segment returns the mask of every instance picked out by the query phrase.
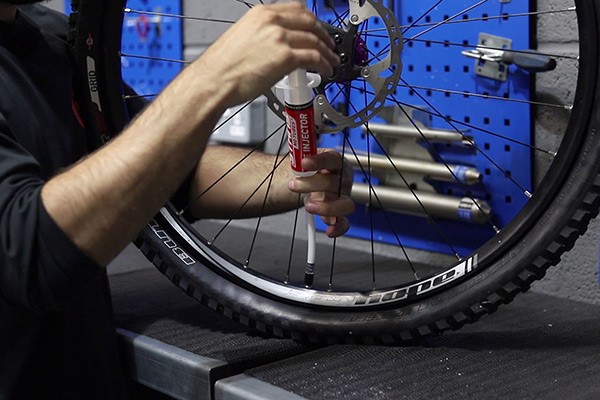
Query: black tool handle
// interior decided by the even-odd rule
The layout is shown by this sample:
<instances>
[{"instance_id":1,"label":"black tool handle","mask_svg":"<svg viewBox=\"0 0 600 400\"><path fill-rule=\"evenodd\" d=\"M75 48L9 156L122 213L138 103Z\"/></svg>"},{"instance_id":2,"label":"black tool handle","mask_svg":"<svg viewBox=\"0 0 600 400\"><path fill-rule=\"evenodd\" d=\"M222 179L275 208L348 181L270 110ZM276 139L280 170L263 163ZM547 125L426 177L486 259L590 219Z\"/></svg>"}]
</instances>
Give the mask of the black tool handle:
<instances>
[{"instance_id":1,"label":"black tool handle","mask_svg":"<svg viewBox=\"0 0 600 400\"><path fill-rule=\"evenodd\" d=\"M531 72L544 72L554 70L557 64L555 59L546 55L540 54L533 51L519 52L505 51L502 56L502 62L509 64L514 64L521 68Z\"/></svg>"}]
</instances>

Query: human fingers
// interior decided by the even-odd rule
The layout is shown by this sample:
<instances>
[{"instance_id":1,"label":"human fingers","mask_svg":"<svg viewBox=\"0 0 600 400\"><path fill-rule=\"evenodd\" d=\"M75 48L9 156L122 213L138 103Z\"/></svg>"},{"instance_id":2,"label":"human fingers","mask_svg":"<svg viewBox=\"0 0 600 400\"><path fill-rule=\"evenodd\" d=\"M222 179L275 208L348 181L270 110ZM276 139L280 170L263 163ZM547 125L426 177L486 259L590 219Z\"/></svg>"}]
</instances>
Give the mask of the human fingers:
<instances>
[{"instance_id":1,"label":"human fingers","mask_svg":"<svg viewBox=\"0 0 600 400\"><path fill-rule=\"evenodd\" d=\"M297 177L290 181L289 186L290 190L298 193L327 192L335 193L336 195L343 194L349 195L351 191L353 180L353 172L352 168L337 151L325 149L318 154L302 160L302 165L305 170L314 171L321 171L321 173L308 177Z\"/></svg>"},{"instance_id":2,"label":"human fingers","mask_svg":"<svg viewBox=\"0 0 600 400\"><path fill-rule=\"evenodd\" d=\"M224 82L222 87L227 88L227 98L223 101L228 105L236 105L252 99L264 92L284 76L295 69L300 68L313 70L327 76L332 74L337 58L331 49L331 39L313 15L307 11L294 5L283 5L279 8L263 5L254 7L229 29L204 53L198 66L206 75L206 70L217 71L216 78Z\"/></svg>"},{"instance_id":3,"label":"human fingers","mask_svg":"<svg viewBox=\"0 0 600 400\"><path fill-rule=\"evenodd\" d=\"M310 197L307 201L305 205L306 210L311 214L326 217L341 217L349 215L354 211L355 205L352 199L346 195L342 195L337 198L324 201L320 201Z\"/></svg>"},{"instance_id":4,"label":"human fingers","mask_svg":"<svg viewBox=\"0 0 600 400\"><path fill-rule=\"evenodd\" d=\"M279 16L278 23L290 30L301 30L314 33L320 40L327 44L329 48L335 48L335 42L323 25L311 11L307 10L305 6L295 3L280 3L270 6L273 10L279 12Z\"/></svg>"},{"instance_id":5,"label":"human fingers","mask_svg":"<svg viewBox=\"0 0 600 400\"><path fill-rule=\"evenodd\" d=\"M329 76L333 75L333 67L339 65L340 61L339 57L333 50L336 44L317 17L302 5L295 3L283 3L270 6L254 7L252 11L260 10L263 15L257 16L265 26L278 27L283 30L278 32L272 31L274 36L281 37L283 42L289 46L293 52L287 54L285 64L293 68L300 67L317 71L324 75Z\"/></svg>"},{"instance_id":6,"label":"human fingers","mask_svg":"<svg viewBox=\"0 0 600 400\"><path fill-rule=\"evenodd\" d=\"M309 177L295 177L289 182L288 187L291 191L298 193L310 193L317 192L322 193L321 197L326 195L324 193L329 193L334 194L336 198L341 194L350 194L351 185L344 184L344 180L339 173L331 173L323 172ZM325 201L324 197L321 201Z\"/></svg>"},{"instance_id":7,"label":"human fingers","mask_svg":"<svg viewBox=\"0 0 600 400\"><path fill-rule=\"evenodd\" d=\"M318 154L306 158L302 160L302 166L304 170L315 171L326 170L330 172L338 172L345 168L343 156L338 152L331 149L319 149Z\"/></svg>"},{"instance_id":8,"label":"human fingers","mask_svg":"<svg viewBox=\"0 0 600 400\"><path fill-rule=\"evenodd\" d=\"M350 227L350 223L346 217L323 217L321 218L327 226L325 232L328 237L332 238L339 237L343 235L348 231Z\"/></svg>"},{"instance_id":9,"label":"human fingers","mask_svg":"<svg viewBox=\"0 0 600 400\"><path fill-rule=\"evenodd\" d=\"M332 49L328 44L312 32L298 31L286 31L287 41L292 49L303 50L301 49L310 50L316 54L307 53L306 56L311 57L318 63L326 63L327 67L331 67L329 71L324 71L330 74L325 76L330 76L333 72L332 68L338 66L340 63L340 57Z\"/></svg>"}]
</instances>

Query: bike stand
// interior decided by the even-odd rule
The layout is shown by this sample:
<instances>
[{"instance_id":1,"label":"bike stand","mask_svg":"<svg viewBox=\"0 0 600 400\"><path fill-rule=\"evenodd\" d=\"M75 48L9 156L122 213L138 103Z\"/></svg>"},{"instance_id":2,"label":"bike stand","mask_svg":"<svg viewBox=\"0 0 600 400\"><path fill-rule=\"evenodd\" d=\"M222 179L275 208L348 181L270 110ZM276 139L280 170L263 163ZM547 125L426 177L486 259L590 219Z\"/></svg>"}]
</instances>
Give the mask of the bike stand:
<instances>
[{"instance_id":1,"label":"bike stand","mask_svg":"<svg viewBox=\"0 0 600 400\"><path fill-rule=\"evenodd\" d=\"M429 399L492 399L503 398L526 399L600 399L600 307L536 293L526 293L474 325L411 345L397 346L334 345L320 347L300 344L293 341L265 337L228 320L190 298L151 266L138 264L110 276L115 314L127 373L134 381L176 399L256 400L283 399Z\"/></svg>"}]
</instances>

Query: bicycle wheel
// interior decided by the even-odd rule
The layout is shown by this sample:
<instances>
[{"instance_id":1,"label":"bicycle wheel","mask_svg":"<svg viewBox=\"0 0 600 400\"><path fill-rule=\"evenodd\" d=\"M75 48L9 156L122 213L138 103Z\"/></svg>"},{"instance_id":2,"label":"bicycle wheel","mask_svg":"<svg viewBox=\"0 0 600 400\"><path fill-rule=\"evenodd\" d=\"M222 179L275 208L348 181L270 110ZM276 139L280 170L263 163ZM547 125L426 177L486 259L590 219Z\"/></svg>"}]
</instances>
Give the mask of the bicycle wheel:
<instances>
[{"instance_id":1,"label":"bicycle wheel","mask_svg":"<svg viewBox=\"0 0 600 400\"><path fill-rule=\"evenodd\" d=\"M553 2L536 6L533 2L367 0L363 2L327 1L307 2L333 35L342 35L338 51L346 57L348 67L316 90L322 146L337 148L356 167L353 196L358 204L348 238L333 240L320 237L315 282L309 289L302 284L305 261L305 242L296 213L236 221L203 220L190 225L172 205L166 205L134 242L166 276L187 293L223 315L268 334L315 342L395 343L415 339L472 323L526 290L568 251L598 211L600 145L597 133L598 1ZM137 57L120 51L122 18L145 16L155 18L186 18L186 23L228 25L227 18L254 5L249 1L231 1L223 17L216 16L224 1L207 2L211 17L175 15L167 9L158 10L146 2L142 8L91 0L74 1L72 46L79 67L85 118L100 137L116 134L127 122L126 104L133 98L122 94L122 57ZM285 139L281 122L266 136L278 150ZM276 93L268 93L266 103L275 114L282 114ZM274 169L285 164L284 156L274 156ZM249 151L270 147L266 139ZM256 186L268 185L271 171L265 171L265 179ZM537 44L538 37L561 45ZM513 38L502 37L503 32L521 32ZM369 69L376 70L377 79L369 79ZM245 168L243 159L231 168ZM174 62L158 56L159 62Z\"/></svg>"}]
</instances>

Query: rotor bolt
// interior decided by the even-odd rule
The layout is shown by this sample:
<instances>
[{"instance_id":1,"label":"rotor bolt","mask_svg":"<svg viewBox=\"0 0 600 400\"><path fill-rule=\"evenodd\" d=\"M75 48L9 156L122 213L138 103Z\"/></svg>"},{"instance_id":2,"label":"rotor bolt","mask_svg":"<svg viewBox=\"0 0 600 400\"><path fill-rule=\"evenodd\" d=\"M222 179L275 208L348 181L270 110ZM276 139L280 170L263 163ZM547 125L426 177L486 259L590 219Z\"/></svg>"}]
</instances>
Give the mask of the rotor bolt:
<instances>
[{"instance_id":1,"label":"rotor bolt","mask_svg":"<svg viewBox=\"0 0 600 400\"><path fill-rule=\"evenodd\" d=\"M357 23L359 20L359 16L355 14L356 15L352 15L350 19L352 23Z\"/></svg>"},{"instance_id":2,"label":"rotor bolt","mask_svg":"<svg viewBox=\"0 0 600 400\"><path fill-rule=\"evenodd\" d=\"M368 68L363 68L361 72L362 76L365 78L369 77L370 73L370 69Z\"/></svg>"},{"instance_id":3,"label":"rotor bolt","mask_svg":"<svg viewBox=\"0 0 600 400\"><path fill-rule=\"evenodd\" d=\"M316 97L316 100L317 104L322 106L325 102L324 97L323 95L320 95Z\"/></svg>"}]
</instances>

